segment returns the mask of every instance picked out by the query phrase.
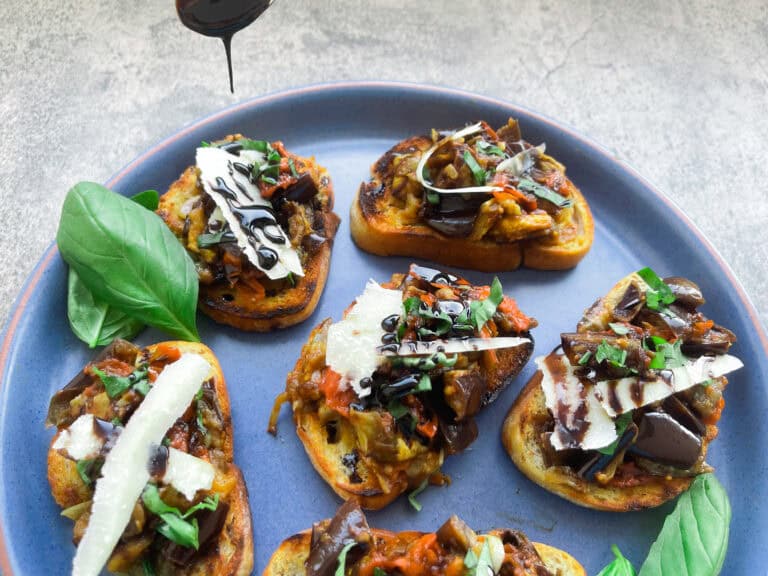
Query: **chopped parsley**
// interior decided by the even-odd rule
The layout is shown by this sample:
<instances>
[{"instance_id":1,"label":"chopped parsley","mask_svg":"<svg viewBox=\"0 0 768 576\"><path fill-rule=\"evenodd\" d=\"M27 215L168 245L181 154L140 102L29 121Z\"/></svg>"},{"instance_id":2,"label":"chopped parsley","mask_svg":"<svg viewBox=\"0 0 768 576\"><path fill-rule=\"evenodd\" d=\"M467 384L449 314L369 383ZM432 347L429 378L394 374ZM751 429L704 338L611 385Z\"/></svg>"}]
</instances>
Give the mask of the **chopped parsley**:
<instances>
[{"instance_id":1,"label":"chopped parsley","mask_svg":"<svg viewBox=\"0 0 768 576\"><path fill-rule=\"evenodd\" d=\"M625 365L627 354L626 350L609 344L604 338L598 346L595 357L596 361L599 363L606 361L611 365L615 367L622 368L626 367Z\"/></svg>"},{"instance_id":2,"label":"chopped parsley","mask_svg":"<svg viewBox=\"0 0 768 576\"><path fill-rule=\"evenodd\" d=\"M469 150L464 150L463 157L465 163L470 170L473 176L476 185L481 186L485 185L487 176L486 171L482 168Z\"/></svg>"},{"instance_id":3,"label":"chopped parsley","mask_svg":"<svg viewBox=\"0 0 768 576\"><path fill-rule=\"evenodd\" d=\"M146 395L150 386L148 379L148 369L146 365L142 365L127 376L121 376L109 375L95 366L92 367L93 373L97 375L103 383L108 396L114 398L122 394L132 388L143 395Z\"/></svg>"},{"instance_id":4,"label":"chopped parsley","mask_svg":"<svg viewBox=\"0 0 768 576\"><path fill-rule=\"evenodd\" d=\"M615 452L619 442L624 434L627 428L632 421L632 411L621 414L615 421L615 426L617 437L611 444L598 450L601 454L608 455L613 455Z\"/></svg>"},{"instance_id":5,"label":"chopped parsley","mask_svg":"<svg viewBox=\"0 0 768 576\"><path fill-rule=\"evenodd\" d=\"M520 178L517 187L520 190L534 194L537 197L550 202L560 208L564 208L572 206L573 202L572 200L561 195L545 186L538 183L533 180L526 178Z\"/></svg>"},{"instance_id":6,"label":"chopped parsley","mask_svg":"<svg viewBox=\"0 0 768 576\"><path fill-rule=\"evenodd\" d=\"M647 267L636 272L647 283L648 287L645 293L646 299L646 305L649 309L656 310L662 310L675 301L675 297L673 292L651 268Z\"/></svg>"},{"instance_id":7,"label":"chopped parsley","mask_svg":"<svg viewBox=\"0 0 768 576\"><path fill-rule=\"evenodd\" d=\"M416 499L418 495L425 490L428 484L428 480L425 479L418 487L408 494L408 500L411 506L418 512L422 511L422 506Z\"/></svg>"},{"instance_id":8,"label":"chopped parsley","mask_svg":"<svg viewBox=\"0 0 768 576\"><path fill-rule=\"evenodd\" d=\"M187 520L191 515L200 510L217 510L219 499L219 495L208 496L201 502L193 506L183 513L177 508L167 505L161 498L156 485L148 483L142 495L142 500L147 509L161 518L162 522L157 528L157 532L175 543L188 548L199 549L199 532L197 519Z\"/></svg>"}]
</instances>

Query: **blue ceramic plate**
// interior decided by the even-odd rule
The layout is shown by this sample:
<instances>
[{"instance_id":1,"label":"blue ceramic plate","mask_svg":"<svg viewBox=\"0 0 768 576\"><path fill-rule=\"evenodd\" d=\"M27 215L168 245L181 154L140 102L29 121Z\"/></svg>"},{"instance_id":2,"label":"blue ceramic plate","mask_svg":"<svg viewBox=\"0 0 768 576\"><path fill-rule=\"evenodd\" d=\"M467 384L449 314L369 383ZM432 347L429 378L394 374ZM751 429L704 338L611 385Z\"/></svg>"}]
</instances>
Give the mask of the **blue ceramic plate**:
<instances>
[{"instance_id":1,"label":"blue ceramic plate","mask_svg":"<svg viewBox=\"0 0 768 576\"><path fill-rule=\"evenodd\" d=\"M330 170L337 196L336 209L343 219L334 248L328 283L315 315L300 326L269 334L250 334L222 327L199 315L201 339L213 349L223 365L232 403L237 463L243 468L251 496L258 575L281 540L334 513L340 501L313 470L295 433L287 407L280 416L278 437L266 434L269 411L311 328L326 316L337 319L370 277L380 281L406 269L410 259L374 257L355 249L347 225L348 207L360 182L369 176L369 166L396 141L434 128L453 128L481 118L500 126L510 115L520 119L526 140L547 143L548 150L567 166L569 175L587 196L597 221L594 248L576 269L564 272L518 271L500 275L506 292L516 297L522 310L540 320L535 334L538 355L554 348L560 332L572 329L584 308L629 272L648 264L661 274L683 275L699 283L708 299L704 313L733 330L740 337L733 350L747 365L732 377L719 438L712 445L708 459L730 495L733 511L730 546L723 574L751 574L768 559L768 490L766 456L768 399L761 375L768 374L768 340L749 301L725 263L679 209L636 174L599 147L560 124L508 103L459 91L405 84L355 83L303 88L260 98L233 107L189 126L133 161L107 184L125 195L149 188L164 190L193 160L198 142L237 132L263 139L280 139L297 154L312 155ZM46 481L46 451L53 433L43 425L50 396L80 370L93 353L71 333L66 320L66 269L54 246L41 260L14 307L0 352L0 563L7 575L68 574L73 552L71 522L59 516ZM611 559L610 546L614 542L639 567L672 505L641 513L601 513L577 507L539 488L519 473L501 446L499 431L508 407L534 370L529 364L516 381L478 419L480 437L465 454L448 459L443 470L454 479L450 487L427 489L421 496L423 511L417 514L402 497L384 511L368 515L372 525L384 528L434 530L453 512L476 528L511 527L522 529L533 539L567 549L594 574ZM150 329L137 339L143 345L167 338ZM474 281L489 282L493 275L465 272Z\"/></svg>"}]
</instances>

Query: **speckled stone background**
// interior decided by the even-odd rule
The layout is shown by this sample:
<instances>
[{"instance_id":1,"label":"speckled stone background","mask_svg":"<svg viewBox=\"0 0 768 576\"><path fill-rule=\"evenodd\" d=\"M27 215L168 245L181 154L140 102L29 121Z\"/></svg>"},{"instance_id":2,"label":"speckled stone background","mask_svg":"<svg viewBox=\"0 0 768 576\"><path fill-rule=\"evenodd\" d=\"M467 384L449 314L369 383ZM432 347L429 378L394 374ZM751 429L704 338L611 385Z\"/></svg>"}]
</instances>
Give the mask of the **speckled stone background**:
<instances>
[{"instance_id":1,"label":"speckled stone background","mask_svg":"<svg viewBox=\"0 0 768 576\"><path fill-rule=\"evenodd\" d=\"M222 45L181 27L171 0L85 1L2 0L0 7L0 252L5 269L0 277L0 318L3 322L22 283L55 234L60 206L67 189L79 179L103 181L147 147L195 119L244 98L303 84L350 79L404 80L454 86L513 101L565 122L606 146L661 188L691 216L737 273L756 304L764 322L768 319L768 294L764 287L768 257L768 203L765 199L768 179L768 6L765 2L637 1L575 1L279 0L258 22L234 37L236 94L228 93Z\"/></svg>"}]
</instances>

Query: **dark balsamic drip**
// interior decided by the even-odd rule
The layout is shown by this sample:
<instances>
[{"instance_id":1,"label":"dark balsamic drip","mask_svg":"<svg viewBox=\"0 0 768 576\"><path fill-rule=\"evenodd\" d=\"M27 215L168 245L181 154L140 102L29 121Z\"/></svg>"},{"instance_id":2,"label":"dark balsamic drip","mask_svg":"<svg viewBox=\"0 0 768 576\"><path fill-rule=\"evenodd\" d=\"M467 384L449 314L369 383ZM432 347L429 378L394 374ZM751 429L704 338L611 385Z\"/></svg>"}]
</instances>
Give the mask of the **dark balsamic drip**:
<instances>
[{"instance_id":1,"label":"dark balsamic drip","mask_svg":"<svg viewBox=\"0 0 768 576\"><path fill-rule=\"evenodd\" d=\"M268 270L274 267L279 259L276 251L266 246L257 246L252 240L255 230L260 230L266 238L276 244L285 244L286 240L279 227L275 212L269 207L261 205L244 205L238 201L236 193L230 188L222 177L217 177L215 184L211 184L211 189L223 196L234 213L238 216L242 228L251 233L249 240L256 250L259 265L263 270Z\"/></svg>"},{"instance_id":2,"label":"dark balsamic drip","mask_svg":"<svg viewBox=\"0 0 768 576\"><path fill-rule=\"evenodd\" d=\"M167 467L169 452L168 448L165 446L159 445L161 446L155 446L150 456L148 464L148 471L151 477L156 480L161 480L165 474Z\"/></svg>"},{"instance_id":3,"label":"dark balsamic drip","mask_svg":"<svg viewBox=\"0 0 768 576\"><path fill-rule=\"evenodd\" d=\"M231 92L234 92L231 53L231 41L234 34L251 24L270 6L273 0L176 0L176 7L179 18L184 25L194 31L207 36L221 38L224 44L226 53Z\"/></svg>"},{"instance_id":4,"label":"dark balsamic drip","mask_svg":"<svg viewBox=\"0 0 768 576\"><path fill-rule=\"evenodd\" d=\"M586 419L588 406L586 398L587 388L581 383L580 392L580 402L574 411L572 420L568 426L564 424L569 422L570 406L559 396L556 408L557 413L555 419L565 445L578 446L586 436L590 423ZM565 384L567 377L566 369L563 364L561 355L551 354L544 361L550 373L555 384L555 389Z\"/></svg>"},{"instance_id":5,"label":"dark balsamic drip","mask_svg":"<svg viewBox=\"0 0 768 576\"><path fill-rule=\"evenodd\" d=\"M384 331L389 333L394 332L397 327L398 323L400 319L400 314L393 314L388 316L381 321L381 326Z\"/></svg>"}]
</instances>

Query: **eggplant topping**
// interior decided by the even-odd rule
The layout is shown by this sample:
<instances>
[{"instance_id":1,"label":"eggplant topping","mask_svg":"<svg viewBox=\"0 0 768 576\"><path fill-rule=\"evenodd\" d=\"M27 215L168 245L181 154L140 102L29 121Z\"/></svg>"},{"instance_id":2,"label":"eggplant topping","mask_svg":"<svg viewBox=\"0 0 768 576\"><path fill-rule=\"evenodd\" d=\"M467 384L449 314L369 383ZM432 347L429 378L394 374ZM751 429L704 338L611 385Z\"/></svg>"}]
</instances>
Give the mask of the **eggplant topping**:
<instances>
[{"instance_id":1,"label":"eggplant topping","mask_svg":"<svg viewBox=\"0 0 768 576\"><path fill-rule=\"evenodd\" d=\"M441 545L449 551L458 553L463 555L476 544L476 533L463 521L453 514L436 532L437 540Z\"/></svg>"},{"instance_id":2,"label":"eggplant topping","mask_svg":"<svg viewBox=\"0 0 768 576\"><path fill-rule=\"evenodd\" d=\"M699 459L702 445L701 438L689 430L668 414L660 412L651 412L643 415L639 428L637 440L630 448L631 452L650 459L656 462L682 469L688 469L695 465Z\"/></svg>"},{"instance_id":3,"label":"eggplant topping","mask_svg":"<svg viewBox=\"0 0 768 576\"><path fill-rule=\"evenodd\" d=\"M353 542L364 546L371 542L372 535L366 519L359 505L354 499L350 499L340 507L333 519L315 524L312 530L310 553L305 563L307 576L334 576L337 567L339 555L345 546ZM359 555L360 551L357 547L350 550L348 557L352 563L351 555L356 551Z\"/></svg>"},{"instance_id":4,"label":"eggplant topping","mask_svg":"<svg viewBox=\"0 0 768 576\"><path fill-rule=\"evenodd\" d=\"M675 297L675 302L684 306L692 310L705 303L705 300L699 286L690 280L682 277L668 277L663 279L664 283L671 289Z\"/></svg>"}]
</instances>

